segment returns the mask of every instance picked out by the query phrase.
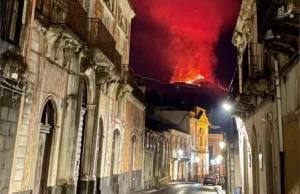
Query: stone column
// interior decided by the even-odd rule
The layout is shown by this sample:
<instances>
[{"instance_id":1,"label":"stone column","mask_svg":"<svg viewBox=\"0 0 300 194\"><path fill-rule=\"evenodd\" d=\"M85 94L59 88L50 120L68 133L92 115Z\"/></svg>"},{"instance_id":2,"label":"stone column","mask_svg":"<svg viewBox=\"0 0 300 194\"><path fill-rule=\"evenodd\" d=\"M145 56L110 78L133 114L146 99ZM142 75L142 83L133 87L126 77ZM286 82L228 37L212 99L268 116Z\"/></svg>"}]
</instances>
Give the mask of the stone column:
<instances>
[{"instance_id":1,"label":"stone column","mask_svg":"<svg viewBox=\"0 0 300 194\"><path fill-rule=\"evenodd\" d=\"M84 140L83 153L84 151L83 160L83 164L82 170L83 168L82 174L80 178L79 193L82 194L90 194L89 191L89 180L91 179L90 175L90 171L91 165L90 167L92 156L92 150L94 122L94 114L96 105L90 104L92 105L87 105L87 107L86 128L83 130L85 131Z\"/></svg>"},{"instance_id":2,"label":"stone column","mask_svg":"<svg viewBox=\"0 0 300 194\"><path fill-rule=\"evenodd\" d=\"M101 145L100 147L101 142L98 142L99 136L99 113L100 97L101 91L100 89L101 85L97 85L96 94L96 99L95 97L96 104L96 108L94 112L94 120L93 133L91 145L91 157L89 177L89 189L88 187L89 192L87 193L94 193L94 191L99 190L100 190L100 188L96 188L96 171L97 161L98 157L96 156L100 148L101 150ZM100 185L100 180L98 180L99 182L99 187ZM101 134L100 134L101 136L103 135Z\"/></svg>"}]
</instances>

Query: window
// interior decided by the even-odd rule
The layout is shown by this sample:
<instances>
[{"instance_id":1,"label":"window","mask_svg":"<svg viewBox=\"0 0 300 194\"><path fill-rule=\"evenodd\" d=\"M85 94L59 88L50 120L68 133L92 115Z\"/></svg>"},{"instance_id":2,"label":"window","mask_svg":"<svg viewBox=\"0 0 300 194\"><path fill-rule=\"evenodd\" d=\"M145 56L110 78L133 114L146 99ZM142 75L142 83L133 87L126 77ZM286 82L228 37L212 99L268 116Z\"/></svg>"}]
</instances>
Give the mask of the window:
<instances>
[{"instance_id":1,"label":"window","mask_svg":"<svg viewBox=\"0 0 300 194\"><path fill-rule=\"evenodd\" d=\"M209 161L213 159L214 157L213 146L209 146Z\"/></svg>"}]
</instances>

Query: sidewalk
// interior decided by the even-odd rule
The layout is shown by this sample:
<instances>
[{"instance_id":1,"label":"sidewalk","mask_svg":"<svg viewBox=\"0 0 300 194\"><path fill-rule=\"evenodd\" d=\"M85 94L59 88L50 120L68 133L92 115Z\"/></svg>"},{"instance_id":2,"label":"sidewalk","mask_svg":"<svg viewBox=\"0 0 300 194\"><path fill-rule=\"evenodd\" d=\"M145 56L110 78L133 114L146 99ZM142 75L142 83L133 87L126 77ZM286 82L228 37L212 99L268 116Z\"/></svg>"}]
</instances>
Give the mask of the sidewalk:
<instances>
[{"instance_id":1,"label":"sidewalk","mask_svg":"<svg viewBox=\"0 0 300 194\"><path fill-rule=\"evenodd\" d=\"M156 189L146 190L138 191L130 193L131 194L146 194L151 193L164 189L168 187L168 185L164 186L161 187Z\"/></svg>"},{"instance_id":2,"label":"sidewalk","mask_svg":"<svg viewBox=\"0 0 300 194\"><path fill-rule=\"evenodd\" d=\"M215 190L216 190L218 194L226 194L226 191L222 190L222 186L215 186Z\"/></svg>"}]
</instances>

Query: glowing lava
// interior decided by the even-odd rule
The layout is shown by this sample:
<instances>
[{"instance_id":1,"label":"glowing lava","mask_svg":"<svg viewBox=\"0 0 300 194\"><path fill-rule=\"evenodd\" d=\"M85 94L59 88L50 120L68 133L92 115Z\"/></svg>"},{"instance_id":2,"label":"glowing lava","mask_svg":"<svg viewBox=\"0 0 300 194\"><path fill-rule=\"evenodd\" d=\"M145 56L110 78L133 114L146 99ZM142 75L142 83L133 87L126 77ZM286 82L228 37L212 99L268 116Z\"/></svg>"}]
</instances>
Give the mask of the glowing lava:
<instances>
[{"instance_id":1,"label":"glowing lava","mask_svg":"<svg viewBox=\"0 0 300 194\"><path fill-rule=\"evenodd\" d=\"M169 81L172 83L179 82L184 82L188 84L192 84L196 81L199 80L197 81L204 79L205 79L203 75L197 75L195 78L187 80L173 80Z\"/></svg>"},{"instance_id":2,"label":"glowing lava","mask_svg":"<svg viewBox=\"0 0 300 194\"><path fill-rule=\"evenodd\" d=\"M221 33L226 32L235 26L240 4L240 0L190 0L186 1L180 0L132 0L137 13L136 19L138 26L134 27L134 32L132 36L132 44L137 48L139 55L144 54L140 59L145 61L149 64L139 67L144 71L151 72L155 72L158 79L169 79L171 83L178 82L183 82L193 84L197 80L205 80L211 83L218 85L218 79L215 78L214 73L218 60L215 51ZM166 74L172 76L167 78Z\"/></svg>"}]
</instances>

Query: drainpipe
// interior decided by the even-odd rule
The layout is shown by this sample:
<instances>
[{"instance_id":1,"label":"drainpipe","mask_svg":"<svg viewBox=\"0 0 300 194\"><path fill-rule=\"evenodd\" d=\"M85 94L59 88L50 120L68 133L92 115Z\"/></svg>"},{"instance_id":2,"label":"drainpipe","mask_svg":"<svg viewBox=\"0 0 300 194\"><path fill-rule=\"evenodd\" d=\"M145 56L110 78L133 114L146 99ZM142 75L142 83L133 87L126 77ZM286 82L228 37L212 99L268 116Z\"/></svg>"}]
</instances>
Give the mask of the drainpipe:
<instances>
[{"instance_id":1,"label":"drainpipe","mask_svg":"<svg viewBox=\"0 0 300 194\"><path fill-rule=\"evenodd\" d=\"M276 93L277 108L278 118L278 123L279 141L280 160L280 174L281 190L280 194L285 194L284 175L284 157L283 138L283 131L282 116L282 112L281 107L282 109L281 102L281 91L280 86L279 67L279 63L277 59L276 58L274 63L275 67L275 75Z\"/></svg>"},{"instance_id":2,"label":"drainpipe","mask_svg":"<svg viewBox=\"0 0 300 194\"><path fill-rule=\"evenodd\" d=\"M237 65L239 66L238 69L239 83L239 93L242 94L243 92L243 87L241 86L243 86L242 82L243 78L242 65L242 64Z\"/></svg>"}]
</instances>

